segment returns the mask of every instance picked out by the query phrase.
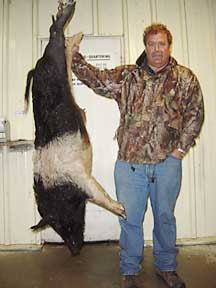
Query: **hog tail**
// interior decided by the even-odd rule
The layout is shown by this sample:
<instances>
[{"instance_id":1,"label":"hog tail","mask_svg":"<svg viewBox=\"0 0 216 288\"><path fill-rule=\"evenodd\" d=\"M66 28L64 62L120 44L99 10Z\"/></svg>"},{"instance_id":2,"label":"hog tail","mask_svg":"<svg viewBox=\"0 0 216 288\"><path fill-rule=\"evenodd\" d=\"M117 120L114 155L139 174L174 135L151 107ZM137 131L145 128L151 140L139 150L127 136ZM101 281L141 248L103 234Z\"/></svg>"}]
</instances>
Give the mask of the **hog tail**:
<instances>
[{"instance_id":1,"label":"hog tail","mask_svg":"<svg viewBox=\"0 0 216 288\"><path fill-rule=\"evenodd\" d=\"M25 113L27 113L29 104L29 95L30 87L32 79L34 76L34 69L33 69L28 72L26 85L25 92L25 97L24 95L25 101L25 110L24 108Z\"/></svg>"}]
</instances>

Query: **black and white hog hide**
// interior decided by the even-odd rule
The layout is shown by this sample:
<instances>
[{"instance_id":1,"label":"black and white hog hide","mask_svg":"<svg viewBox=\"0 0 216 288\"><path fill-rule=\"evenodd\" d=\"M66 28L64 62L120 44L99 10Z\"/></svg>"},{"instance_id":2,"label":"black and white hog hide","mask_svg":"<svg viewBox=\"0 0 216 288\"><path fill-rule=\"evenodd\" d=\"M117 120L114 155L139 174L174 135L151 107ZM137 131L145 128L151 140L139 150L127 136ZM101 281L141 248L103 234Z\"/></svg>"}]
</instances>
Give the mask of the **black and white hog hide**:
<instances>
[{"instance_id":1,"label":"black and white hog hide","mask_svg":"<svg viewBox=\"0 0 216 288\"><path fill-rule=\"evenodd\" d=\"M42 58L38 60L35 68L28 73L25 98L28 107L30 84L33 77L32 91L35 126L34 178L34 190L39 212L42 218L40 222L31 228L36 229L49 225L61 236L73 255L79 253L83 243L83 239L86 201L87 199L107 209L120 216L125 217L125 212L123 206L119 203L111 199L109 196L91 174L92 160L92 151L88 134L86 130L84 113L75 102L71 90L71 53L73 45L81 41L82 33L65 41L64 32L65 27L71 19L75 9L75 1L68 0L66 4L61 3L55 20L53 16L53 23L50 28L50 39Z\"/></svg>"}]
</instances>

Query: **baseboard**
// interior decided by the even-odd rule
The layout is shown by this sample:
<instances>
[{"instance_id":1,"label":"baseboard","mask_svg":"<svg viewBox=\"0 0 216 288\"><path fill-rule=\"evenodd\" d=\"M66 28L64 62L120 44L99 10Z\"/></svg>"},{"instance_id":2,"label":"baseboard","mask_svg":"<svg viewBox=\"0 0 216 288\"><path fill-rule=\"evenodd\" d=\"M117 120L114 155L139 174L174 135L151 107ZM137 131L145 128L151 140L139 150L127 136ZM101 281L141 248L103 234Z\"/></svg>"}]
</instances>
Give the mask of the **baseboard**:
<instances>
[{"instance_id":1,"label":"baseboard","mask_svg":"<svg viewBox=\"0 0 216 288\"><path fill-rule=\"evenodd\" d=\"M0 245L0 252L14 252L12 251L16 252L21 251L19 252L25 251L34 252L41 251L41 250L43 246L42 244L18 244L14 245Z\"/></svg>"}]
</instances>

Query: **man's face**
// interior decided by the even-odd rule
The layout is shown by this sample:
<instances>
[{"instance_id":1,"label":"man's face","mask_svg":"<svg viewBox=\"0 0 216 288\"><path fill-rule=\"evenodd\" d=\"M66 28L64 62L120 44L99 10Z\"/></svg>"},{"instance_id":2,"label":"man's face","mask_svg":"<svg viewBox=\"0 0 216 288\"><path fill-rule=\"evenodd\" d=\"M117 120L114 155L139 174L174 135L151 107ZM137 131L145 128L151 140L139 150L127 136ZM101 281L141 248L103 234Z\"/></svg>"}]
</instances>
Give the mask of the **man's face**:
<instances>
[{"instance_id":1,"label":"man's face","mask_svg":"<svg viewBox=\"0 0 216 288\"><path fill-rule=\"evenodd\" d=\"M147 38L145 50L147 56L148 64L153 70L157 71L164 67L169 61L169 59L171 51L168 41L167 36L165 33L160 33L160 32L156 34L150 34Z\"/></svg>"}]
</instances>

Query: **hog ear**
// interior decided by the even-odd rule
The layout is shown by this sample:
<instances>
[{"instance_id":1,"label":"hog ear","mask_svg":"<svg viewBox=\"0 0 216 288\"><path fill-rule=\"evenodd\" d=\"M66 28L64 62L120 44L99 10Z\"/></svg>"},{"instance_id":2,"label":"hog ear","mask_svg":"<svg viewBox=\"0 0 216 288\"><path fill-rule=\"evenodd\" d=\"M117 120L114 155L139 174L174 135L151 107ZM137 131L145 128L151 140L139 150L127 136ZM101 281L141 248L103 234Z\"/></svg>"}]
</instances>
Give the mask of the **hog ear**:
<instances>
[{"instance_id":1,"label":"hog ear","mask_svg":"<svg viewBox=\"0 0 216 288\"><path fill-rule=\"evenodd\" d=\"M136 65L140 66L144 63L146 56L146 54L145 49L137 59L136 61Z\"/></svg>"},{"instance_id":2,"label":"hog ear","mask_svg":"<svg viewBox=\"0 0 216 288\"><path fill-rule=\"evenodd\" d=\"M55 18L53 14L52 16L52 22L54 25L55 22Z\"/></svg>"}]
</instances>

